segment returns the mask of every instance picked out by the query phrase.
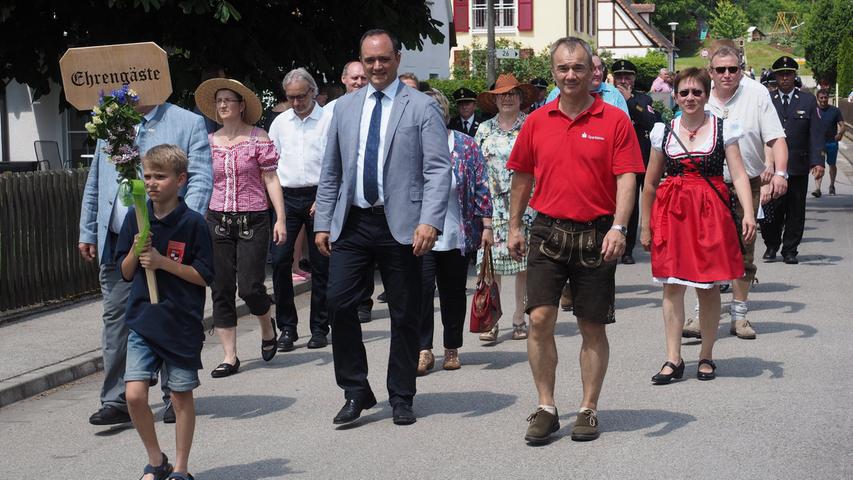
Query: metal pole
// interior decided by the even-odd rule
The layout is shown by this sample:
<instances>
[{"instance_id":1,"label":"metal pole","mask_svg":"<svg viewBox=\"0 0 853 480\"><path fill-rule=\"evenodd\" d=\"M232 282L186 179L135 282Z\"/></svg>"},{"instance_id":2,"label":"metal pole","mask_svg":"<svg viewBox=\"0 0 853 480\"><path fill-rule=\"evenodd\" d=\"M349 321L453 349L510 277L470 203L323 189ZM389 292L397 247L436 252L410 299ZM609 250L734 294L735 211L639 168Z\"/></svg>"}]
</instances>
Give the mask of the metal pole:
<instances>
[{"instance_id":1,"label":"metal pole","mask_svg":"<svg viewBox=\"0 0 853 480\"><path fill-rule=\"evenodd\" d=\"M487 73L487 86L491 85L496 81L495 48L495 21L494 0L487 0L487 14L486 18L487 28L487 59L486 63Z\"/></svg>"},{"instance_id":2,"label":"metal pole","mask_svg":"<svg viewBox=\"0 0 853 480\"><path fill-rule=\"evenodd\" d=\"M674 75L675 69L675 30L673 29L671 33L672 41L672 45L673 47L671 51L671 63L670 70L673 75Z\"/></svg>"}]
</instances>

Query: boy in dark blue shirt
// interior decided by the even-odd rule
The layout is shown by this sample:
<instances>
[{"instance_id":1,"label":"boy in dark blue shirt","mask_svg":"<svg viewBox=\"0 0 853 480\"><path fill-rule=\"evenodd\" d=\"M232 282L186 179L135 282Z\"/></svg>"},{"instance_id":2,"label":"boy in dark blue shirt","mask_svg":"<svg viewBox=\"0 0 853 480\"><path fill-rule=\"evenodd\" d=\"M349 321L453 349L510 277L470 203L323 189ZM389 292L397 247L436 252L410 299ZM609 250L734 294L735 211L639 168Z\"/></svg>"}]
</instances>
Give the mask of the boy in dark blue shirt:
<instances>
[{"instance_id":1,"label":"boy in dark blue shirt","mask_svg":"<svg viewBox=\"0 0 853 480\"><path fill-rule=\"evenodd\" d=\"M204 218L187 207L177 191L186 183L188 161L185 153L175 145L161 145L148 150L143 159L145 188L150 200L147 204L151 227L151 234L137 257L135 246L140 243L134 208L128 212L116 246L116 263L120 265L123 279L132 283L125 316L129 330L125 379L129 413L147 451L149 462L143 473L143 480L192 479L187 467L195 423L193 389L200 385L197 371L202 368L200 357L204 339L202 320L207 287L213 278L212 242ZM160 448L154 427L153 414L148 404L148 390L151 380L162 368L164 381L171 390L176 417L176 462L174 469ZM160 303L151 304L144 270L140 266L155 272Z\"/></svg>"}]
</instances>

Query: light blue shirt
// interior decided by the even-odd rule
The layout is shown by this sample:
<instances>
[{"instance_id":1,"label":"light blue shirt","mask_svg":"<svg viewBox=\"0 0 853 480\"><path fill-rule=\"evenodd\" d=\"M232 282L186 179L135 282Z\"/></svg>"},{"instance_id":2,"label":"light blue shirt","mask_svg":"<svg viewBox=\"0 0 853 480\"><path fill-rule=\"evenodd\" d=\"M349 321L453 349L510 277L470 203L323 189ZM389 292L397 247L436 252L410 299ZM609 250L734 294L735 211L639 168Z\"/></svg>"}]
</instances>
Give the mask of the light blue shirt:
<instances>
[{"instance_id":1,"label":"light blue shirt","mask_svg":"<svg viewBox=\"0 0 853 480\"><path fill-rule=\"evenodd\" d=\"M360 126L358 154L357 159L357 176L355 198L355 206L363 208L368 208L375 205L384 205L384 198L383 179L385 151L386 133L395 97L400 85L399 79L395 79L390 85L383 89L382 108L378 154L377 176L378 192L378 201L372 205L365 199L363 187L364 158L371 117L377 100L374 94L377 90L370 82L366 87L366 96L362 111Z\"/></svg>"},{"instance_id":2,"label":"light blue shirt","mask_svg":"<svg viewBox=\"0 0 853 480\"><path fill-rule=\"evenodd\" d=\"M628 115L628 109L627 104L623 96L616 87L603 81L597 89L592 91L592 93L599 93L604 102L619 108ZM555 86L546 98L546 103L556 99L559 94L559 89Z\"/></svg>"}]
</instances>

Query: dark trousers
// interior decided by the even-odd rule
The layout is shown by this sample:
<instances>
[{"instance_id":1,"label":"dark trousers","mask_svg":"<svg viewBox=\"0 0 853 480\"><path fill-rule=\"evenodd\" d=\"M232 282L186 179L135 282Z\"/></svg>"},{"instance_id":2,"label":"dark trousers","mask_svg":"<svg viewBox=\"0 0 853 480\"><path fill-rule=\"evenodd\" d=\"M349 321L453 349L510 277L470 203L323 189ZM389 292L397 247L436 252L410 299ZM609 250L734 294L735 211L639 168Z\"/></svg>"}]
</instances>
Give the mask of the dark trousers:
<instances>
[{"instance_id":1,"label":"dark trousers","mask_svg":"<svg viewBox=\"0 0 853 480\"><path fill-rule=\"evenodd\" d=\"M212 294L214 326L221 328L237 327L237 317L235 299L235 292L245 301L252 315L261 316L269 311L271 303L264 284L266 273L266 257L268 249L270 232L269 225L269 216L267 212L251 212L229 213L207 211L206 219L213 242L214 278L211 287Z\"/></svg>"},{"instance_id":2,"label":"dark trousers","mask_svg":"<svg viewBox=\"0 0 853 480\"><path fill-rule=\"evenodd\" d=\"M421 313L421 258L414 256L411 245L402 245L393 238L384 215L352 207L339 237L332 246L329 268L330 272L327 297L332 334L333 355L336 381L344 391L347 399L361 398L366 399L374 398L367 378L368 364L357 309L365 294L365 276L367 271L372 271L377 261L387 296L391 322L391 337L387 381L390 404L411 404L416 391L416 372L419 349L419 321Z\"/></svg>"},{"instance_id":3,"label":"dark trousers","mask_svg":"<svg viewBox=\"0 0 853 480\"><path fill-rule=\"evenodd\" d=\"M803 236L805 219L806 201L808 186L808 175L791 175L788 180L788 189L785 195L778 199L772 220L763 222L761 230L763 240L768 249L778 250L781 246L781 255L797 255L799 245Z\"/></svg>"},{"instance_id":4,"label":"dark trousers","mask_svg":"<svg viewBox=\"0 0 853 480\"><path fill-rule=\"evenodd\" d=\"M283 188L286 219L286 241L280 246L275 246L272 263L274 296L276 305L276 324L281 331L287 331L295 335L298 321L294 298L294 290L292 278L292 268L295 243L301 228L305 226L309 257L311 264L311 304L309 322L311 334L325 336L329 333L328 315L326 305L326 292L328 280L328 258L320 254L314 242L313 219L309 212L316 196L316 187L291 189Z\"/></svg>"},{"instance_id":5,"label":"dark trousers","mask_svg":"<svg viewBox=\"0 0 853 480\"><path fill-rule=\"evenodd\" d=\"M443 345L445 349L459 349L463 343L463 329L465 320L467 303L466 294L467 269L468 261L467 257L462 255L460 249L454 249L449 251L431 251L424 255L422 271L423 287L423 303L420 334L420 350L429 350L433 349L434 325L434 296L437 284L439 294L441 318L443 326Z\"/></svg>"},{"instance_id":6,"label":"dark trousers","mask_svg":"<svg viewBox=\"0 0 853 480\"><path fill-rule=\"evenodd\" d=\"M636 174L637 187L635 195L635 201L633 210L631 214L627 228L625 255L633 255L633 250L635 246L637 237L639 223L640 199L641 189L644 183L644 174Z\"/></svg>"}]
</instances>

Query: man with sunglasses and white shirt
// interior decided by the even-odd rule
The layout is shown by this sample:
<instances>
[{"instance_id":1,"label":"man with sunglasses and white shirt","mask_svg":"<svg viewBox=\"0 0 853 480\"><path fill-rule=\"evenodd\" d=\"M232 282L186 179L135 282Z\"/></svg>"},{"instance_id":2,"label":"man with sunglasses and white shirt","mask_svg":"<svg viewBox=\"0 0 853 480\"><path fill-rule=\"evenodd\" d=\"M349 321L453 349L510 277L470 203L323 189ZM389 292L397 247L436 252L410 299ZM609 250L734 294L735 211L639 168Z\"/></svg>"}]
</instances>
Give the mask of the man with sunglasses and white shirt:
<instances>
[{"instance_id":1,"label":"man with sunglasses and white shirt","mask_svg":"<svg viewBox=\"0 0 853 480\"><path fill-rule=\"evenodd\" d=\"M757 211L759 205L765 203L771 198L778 198L787 191L787 161L788 151L785 139L786 135L772 102L769 92L758 82L743 74L739 52L734 46L720 42L710 58L710 73L713 85L706 108L720 118L735 120L743 129L743 135L738 142L745 169L749 177L753 200L753 208ZM757 335L746 317L748 293L758 267L754 263L754 242L745 245L744 259L745 277L733 281L733 299L730 305L731 326L730 333L742 339L754 339ZM688 338L701 338L698 321L691 317L683 328L682 336ZM772 151L772 158L765 158L765 145ZM737 202L737 214L743 219L742 206ZM725 181L731 184L731 178L726 168Z\"/></svg>"}]
</instances>

